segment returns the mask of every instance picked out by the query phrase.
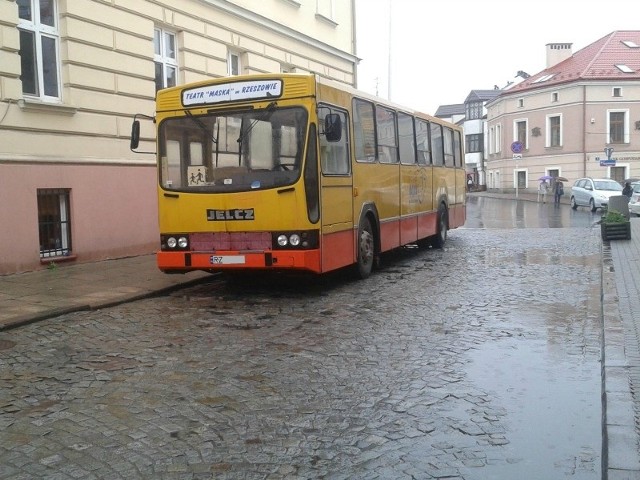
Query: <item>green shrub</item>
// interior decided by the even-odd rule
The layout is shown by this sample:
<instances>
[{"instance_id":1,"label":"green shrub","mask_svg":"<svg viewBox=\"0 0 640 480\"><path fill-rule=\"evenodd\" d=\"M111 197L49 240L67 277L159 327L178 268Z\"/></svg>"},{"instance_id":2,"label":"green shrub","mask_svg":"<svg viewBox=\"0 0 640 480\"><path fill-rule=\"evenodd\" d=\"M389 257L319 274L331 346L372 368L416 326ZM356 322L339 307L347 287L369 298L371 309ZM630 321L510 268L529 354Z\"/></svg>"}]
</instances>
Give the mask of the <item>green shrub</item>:
<instances>
[{"instance_id":1,"label":"green shrub","mask_svg":"<svg viewBox=\"0 0 640 480\"><path fill-rule=\"evenodd\" d=\"M602 221L605 223L624 223L628 222L628 219L621 213L615 210L608 210L604 216L603 215Z\"/></svg>"}]
</instances>

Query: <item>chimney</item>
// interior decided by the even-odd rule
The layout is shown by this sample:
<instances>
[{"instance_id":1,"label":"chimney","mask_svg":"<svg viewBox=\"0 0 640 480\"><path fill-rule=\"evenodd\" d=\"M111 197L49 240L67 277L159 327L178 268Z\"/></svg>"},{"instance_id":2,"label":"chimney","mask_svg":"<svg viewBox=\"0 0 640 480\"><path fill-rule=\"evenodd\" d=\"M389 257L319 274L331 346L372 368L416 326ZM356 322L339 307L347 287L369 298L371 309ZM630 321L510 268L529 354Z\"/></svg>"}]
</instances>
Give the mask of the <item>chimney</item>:
<instances>
[{"instance_id":1,"label":"chimney","mask_svg":"<svg viewBox=\"0 0 640 480\"><path fill-rule=\"evenodd\" d=\"M549 68L563 61L572 56L572 43L550 43L546 45L546 68Z\"/></svg>"}]
</instances>

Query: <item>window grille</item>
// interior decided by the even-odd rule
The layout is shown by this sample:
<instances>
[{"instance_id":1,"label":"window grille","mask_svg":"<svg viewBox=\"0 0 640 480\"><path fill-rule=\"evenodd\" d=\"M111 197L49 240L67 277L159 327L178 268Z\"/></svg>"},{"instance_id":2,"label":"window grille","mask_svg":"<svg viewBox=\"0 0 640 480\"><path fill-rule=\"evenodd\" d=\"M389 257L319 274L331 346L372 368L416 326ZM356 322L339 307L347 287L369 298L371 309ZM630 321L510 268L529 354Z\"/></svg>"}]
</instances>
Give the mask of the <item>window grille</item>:
<instances>
[{"instance_id":1,"label":"window grille","mask_svg":"<svg viewBox=\"0 0 640 480\"><path fill-rule=\"evenodd\" d=\"M70 208L70 189L37 189L37 196L40 249L40 258L63 256L67 256L71 254L71 231Z\"/></svg>"}]
</instances>

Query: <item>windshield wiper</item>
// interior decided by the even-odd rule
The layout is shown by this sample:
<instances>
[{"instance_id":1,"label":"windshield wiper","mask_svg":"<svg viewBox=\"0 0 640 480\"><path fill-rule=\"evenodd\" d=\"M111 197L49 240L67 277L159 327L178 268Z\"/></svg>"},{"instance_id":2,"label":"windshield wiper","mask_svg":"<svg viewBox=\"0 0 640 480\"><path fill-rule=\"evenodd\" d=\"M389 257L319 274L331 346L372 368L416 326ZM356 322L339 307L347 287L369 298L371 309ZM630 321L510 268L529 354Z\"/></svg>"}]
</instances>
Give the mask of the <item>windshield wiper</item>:
<instances>
[{"instance_id":1,"label":"windshield wiper","mask_svg":"<svg viewBox=\"0 0 640 480\"><path fill-rule=\"evenodd\" d=\"M190 111L186 111L186 115L203 131L208 135L209 135L209 130L207 126L197 117L193 115ZM212 135L211 139L214 144L217 144L217 138Z\"/></svg>"},{"instance_id":2,"label":"windshield wiper","mask_svg":"<svg viewBox=\"0 0 640 480\"><path fill-rule=\"evenodd\" d=\"M239 152L241 155L242 149L242 143L244 139L251 131L259 121L263 121L270 117L272 113L276 110L277 105L278 104L274 101L267 105L267 106L251 123L244 131L241 129L240 134L237 140L239 147Z\"/></svg>"}]
</instances>

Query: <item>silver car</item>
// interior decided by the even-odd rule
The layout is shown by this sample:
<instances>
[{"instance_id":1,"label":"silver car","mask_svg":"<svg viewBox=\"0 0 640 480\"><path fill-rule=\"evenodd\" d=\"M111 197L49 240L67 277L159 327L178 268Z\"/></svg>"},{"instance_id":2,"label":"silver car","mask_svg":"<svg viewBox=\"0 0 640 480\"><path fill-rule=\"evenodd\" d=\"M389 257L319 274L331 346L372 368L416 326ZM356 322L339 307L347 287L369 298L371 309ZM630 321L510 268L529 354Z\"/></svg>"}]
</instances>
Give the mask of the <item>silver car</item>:
<instances>
[{"instance_id":1,"label":"silver car","mask_svg":"<svg viewBox=\"0 0 640 480\"><path fill-rule=\"evenodd\" d=\"M595 179L587 177L576 180L571 189L571 195L570 199L571 207L575 210L579 206L588 206L593 213L599 208L606 208L610 197L614 195L621 195L623 188L617 181L605 178L601 179Z\"/></svg>"}]
</instances>

